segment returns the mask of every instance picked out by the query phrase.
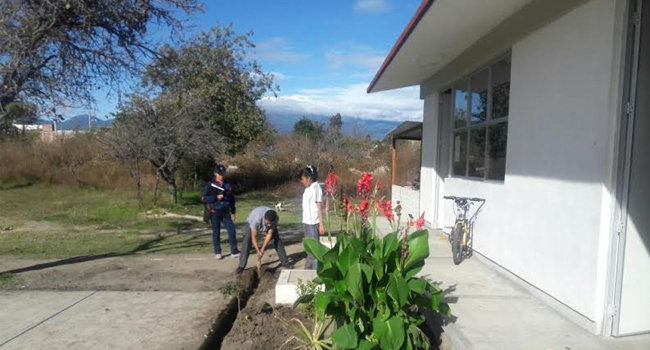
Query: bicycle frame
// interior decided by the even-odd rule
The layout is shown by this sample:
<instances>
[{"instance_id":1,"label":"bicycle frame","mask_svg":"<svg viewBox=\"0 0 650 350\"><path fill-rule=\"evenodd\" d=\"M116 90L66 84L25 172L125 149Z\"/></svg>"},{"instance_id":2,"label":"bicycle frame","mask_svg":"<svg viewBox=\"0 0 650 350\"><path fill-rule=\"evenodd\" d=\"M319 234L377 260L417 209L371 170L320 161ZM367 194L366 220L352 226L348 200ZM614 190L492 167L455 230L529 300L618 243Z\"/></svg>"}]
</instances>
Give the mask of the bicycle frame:
<instances>
[{"instance_id":1,"label":"bicycle frame","mask_svg":"<svg viewBox=\"0 0 650 350\"><path fill-rule=\"evenodd\" d=\"M463 226L463 234L462 238L461 243L463 247L467 246L469 233L472 226L478 214L481 210L485 203L485 199L473 197L474 198L467 197L445 196L442 198L453 200L454 202L454 211L456 218L454 227L460 222ZM470 208L475 202L480 202L480 204L471 216L467 218Z\"/></svg>"}]
</instances>

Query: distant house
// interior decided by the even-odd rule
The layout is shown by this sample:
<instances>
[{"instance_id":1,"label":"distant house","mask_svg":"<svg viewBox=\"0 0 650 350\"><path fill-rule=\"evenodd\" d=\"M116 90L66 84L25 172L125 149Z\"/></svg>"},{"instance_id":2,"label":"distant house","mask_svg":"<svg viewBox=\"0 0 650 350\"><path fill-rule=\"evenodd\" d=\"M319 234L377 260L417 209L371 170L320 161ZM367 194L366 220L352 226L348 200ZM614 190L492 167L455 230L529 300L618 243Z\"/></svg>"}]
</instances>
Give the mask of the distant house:
<instances>
[{"instance_id":1,"label":"distant house","mask_svg":"<svg viewBox=\"0 0 650 350\"><path fill-rule=\"evenodd\" d=\"M46 142L53 142L56 140L63 140L71 137L77 132L85 132L83 131L61 130L54 130L54 124L48 123L46 124L12 124L15 128L22 132L35 132L39 134L41 141Z\"/></svg>"},{"instance_id":2,"label":"distant house","mask_svg":"<svg viewBox=\"0 0 650 350\"><path fill-rule=\"evenodd\" d=\"M616 336L650 332L650 114L650 2L639 0L424 0L371 82L369 93L419 84L424 105L419 211L426 211L426 220L435 227L451 226L454 219L451 203L443 199L444 195L478 196L488 200L475 226L474 250L549 296L556 307L593 333Z\"/></svg>"}]
</instances>

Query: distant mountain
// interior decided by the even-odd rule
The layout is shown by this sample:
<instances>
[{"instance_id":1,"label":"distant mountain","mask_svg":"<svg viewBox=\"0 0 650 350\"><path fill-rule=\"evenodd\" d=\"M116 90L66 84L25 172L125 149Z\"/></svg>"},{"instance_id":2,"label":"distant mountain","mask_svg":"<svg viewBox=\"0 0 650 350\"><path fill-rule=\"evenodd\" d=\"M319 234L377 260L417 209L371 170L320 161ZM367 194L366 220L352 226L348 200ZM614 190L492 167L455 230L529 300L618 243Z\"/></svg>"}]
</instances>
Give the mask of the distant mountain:
<instances>
[{"instance_id":1,"label":"distant mountain","mask_svg":"<svg viewBox=\"0 0 650 350\"><path fill-rule=\"evenodd\" d=\"M89 122L89 116L86 114L82 114L67 118L62 121L58 122L57 129L64 130L88 130ZM95 117L90 117L90 124L92 128L97 128L108 127L112 125L113 119L102 119Z\"/></svg>"},{"instance_id":2,"label":"distant mountain","mask_svg":"<svg viewBox=\"0 0 650 350\"><path fill-rule=\"evenodd\" d=\"M342 129L343 133L350 135L369 135L375 139L383 139L387 133L402 122L396 121L391 121L368 119L342 116ZM284 134L292 132L295 123L302 118L303 114L280 114L268 113L267 118L279 134ZM325 124L327 128L331 116L317 115L304 115L305 117Z\"/></svg>"},{"instance_id":3,"label":"distant mountain","mask_svg":"<svg viewBox=\"0 0 650 350\"><path fill-rule=\"evenodd\" d=\"M343 133L350 135L369 135L375 139L383 139L387 133L400 124L402 122L349 117L343 116L342 121L343 122L342 129ZM295 123L302 118L303 114L286 114L268 113L266 117L279 134L284 134L292 132ZM62 121L58 122L57 129L64 130L88 130L88 114L82 114L71 117L67 117ZM95 117L91 117L91 124L92 128L108 127L112 125L114 119L100 119ZM308 114L304 117L323 123L327 127L331 116ZM39 123L51 123L51 121L40 119Z\"/></svg>"}]
</instances>

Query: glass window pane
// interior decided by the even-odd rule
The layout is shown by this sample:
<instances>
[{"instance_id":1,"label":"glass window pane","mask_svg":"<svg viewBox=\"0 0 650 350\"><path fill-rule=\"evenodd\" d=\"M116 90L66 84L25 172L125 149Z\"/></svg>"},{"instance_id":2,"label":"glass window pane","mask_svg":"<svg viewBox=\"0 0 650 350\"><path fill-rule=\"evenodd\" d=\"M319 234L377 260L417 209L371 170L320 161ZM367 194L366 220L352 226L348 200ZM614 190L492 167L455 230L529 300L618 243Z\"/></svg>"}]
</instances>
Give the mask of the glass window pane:
<instances>
[{"instance_id":1,"label":"glass window pane","mask_svg":"<svg viewBox=\"0 0 650 350\"><path fill-rule=\"evenodd\" d=\"M504 180L506 159L507 137L507 129L508 123L504 122L489 127L488 136L488 171L487 178L494 180Z\"/></svg>"},{"instance_id":2,"label":"glass window pane","mask_svg":"<svg viewBox=\"0 0 650 350\"><path fill-rule=\"evenodd\" d=\"M487 117L488 88L488 77L489 71L486 69L471 77L471 82L470 86L471 90L471 124L477 124L486 121Z\"/></svg>"},{"instance_id":3,"label":"glass window pane","mask_svg":"<svg viewBox=\"0 0 650 350\"><path fill-rule=\"evenodd\" d=\"M454 134L453 155L453 175L462 176L466 176L467 139L468 131L462 131Z\"/></svg>"},{"instance_id":4,"label":"glass window pane","mask_svg":"<svg viewBox=\"0 0 650 350\"><path fill-rule=\"evenodd\" d=\"M469 160L469 171L468 175L472 177L478 177L483 178L485 173L485 147L486 127L475 129L470 130Z\"/></svg>"},{"instance_id":5,"label":"glass window pane","mask_svg":"<svg viewBox=\"0 0 650 350\"><path fill-rule=\"evenodd\" d=\"M509 57L498 62L492 66L492 86L493 90L492 95L492 114L491 118L495 119L507 117L509 114L509 103L510 81L510 57Z\"/></svg>"},{"instance_id":6,"label":"glass window pane","mask_svg":"<svg viewBox=\"0 0 650 350\"><path fill-rule=\"evenodd\" d=\"M454 89L455 104L454 113L454 128L462 127L467 125L468 109L468 103L467 82L463 81L457 85Z\"/></svg>"}]
</instances>

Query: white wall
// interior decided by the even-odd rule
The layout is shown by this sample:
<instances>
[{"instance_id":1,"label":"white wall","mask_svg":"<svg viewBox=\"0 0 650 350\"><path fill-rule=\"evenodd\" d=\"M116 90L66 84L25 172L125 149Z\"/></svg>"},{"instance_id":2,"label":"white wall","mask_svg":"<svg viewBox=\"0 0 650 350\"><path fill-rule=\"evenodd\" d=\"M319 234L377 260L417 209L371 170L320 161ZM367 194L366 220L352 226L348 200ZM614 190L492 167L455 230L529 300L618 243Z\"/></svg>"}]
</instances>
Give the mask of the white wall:
<instances>
[{"instance_id":1,"label":"white wall","mask_svg":"<svg viewBox=\"0 0 650 350\"><path fill-rule=\"evenodd\" d=\"M401 213L402 217L402 220L408 220L408 213L415 217L419 216L420 200L420 191L411 189L411 188L401 186L393 185L392 187L391 200L394 208L399 200L402 207Z\"/></svg>"},{"instance_id":2,"label":"white wall","mask_svg":"<svg viewBox=\"0 0 650 350\"><path fill-rule=\"evenodd\" d=\"M454 178L445 178L443 194L485 197L487 201L475 227L475 249L599 325L602 319L596 305L605 302L597 299L596 281L602 272L597 269L600 235L607 234L608 230L601 230L602 225L610 226L610 216L602 211L603 201L609 202L612 146L610 83L612 79L614 41L615 1L593 0L555 20L512 45L511 91L507 154L506 177L504 182L487 182ZM426 123L437 118L436 104L426 101L438 99L435 93L426 98L424 115L423 146L436 131L437 123ZM452 225L454 218L450 201L444 204L438 226ZM433 196L421 205L434 206L436 201ZM433 188L435 176L423 177L423 183L428 180Z\"/></svg>"}]
</instances>

